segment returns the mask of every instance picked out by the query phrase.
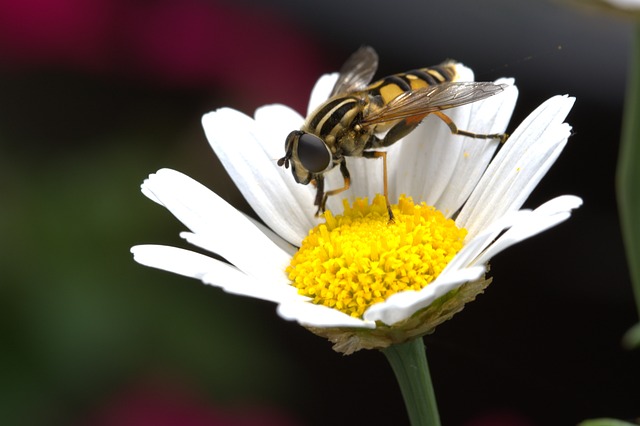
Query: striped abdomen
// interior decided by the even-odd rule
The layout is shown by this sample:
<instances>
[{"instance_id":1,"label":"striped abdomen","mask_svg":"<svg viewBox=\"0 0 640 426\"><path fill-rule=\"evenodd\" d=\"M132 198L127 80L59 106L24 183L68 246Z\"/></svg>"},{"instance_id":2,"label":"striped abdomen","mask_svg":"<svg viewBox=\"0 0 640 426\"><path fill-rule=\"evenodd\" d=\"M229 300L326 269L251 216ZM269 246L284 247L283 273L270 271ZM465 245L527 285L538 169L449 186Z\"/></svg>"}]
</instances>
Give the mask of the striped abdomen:
<instances>
[{"instance_id":1,"label":"striped abdomen","mask_svg":"<svg viewBox=\"0 0 640 426\"><path fill-rule=\"evenodd\" d=\"M369 85L365 90L369 92L371 96L380 96L382 101L382 105L386 104L402 93L447 82L456 81L459 76L456 70L456 63L450 62L436 66L418 69L386 77Z\"/></svg>"}]
</instances>

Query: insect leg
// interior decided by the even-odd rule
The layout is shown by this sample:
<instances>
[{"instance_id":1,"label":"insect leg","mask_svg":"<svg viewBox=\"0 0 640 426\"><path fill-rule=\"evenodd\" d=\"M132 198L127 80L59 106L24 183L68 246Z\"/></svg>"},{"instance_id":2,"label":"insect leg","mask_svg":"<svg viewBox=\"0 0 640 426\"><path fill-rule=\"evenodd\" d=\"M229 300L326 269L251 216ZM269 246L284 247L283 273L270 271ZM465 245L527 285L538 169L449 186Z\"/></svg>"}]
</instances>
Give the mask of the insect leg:
<instances>
[{"instance_id":1,"label":"insect leg","mask_svg":"<svg viewBox=\"0 0 640 426\"><path fill-rule=\"evenodd\" d=\"M474 133L464 130L459 129L451 119L446 115L439 111L431 113L435 115L447 124L453 134L457 134L474 138L491 139L498 139L502 144L507 140L508 136L506 133L498 134L480 134Z\"/></svg>"},{"instance_id":2,"label":"insect leg","mask_svg":"<svg viewBox=\"0 0 640 426\"><path fill-rule=\"evenodd\" d=\"M315 215L318 216L321 214L320 207L324 198L325 194L324 189L324 175L318 175L312 182L316 188L316 194L314 202L314 205L318 206L318 209Z\"/></svg>"},{"instance_id":3,"label":"insect leg","mask_svg":"<svg viewBox=\"0 0 640 426\"><path fill-rule=\"evenodd\" d=\"M348 170L346 165L346 161L343 160L340 164L340 171L342 174L344 182L344 186L341 188L334 189L323 193L320 203L318 205L318 201L320 197L320 192L316 192L316 204L319 206L315 216L320 216L324 212L326 208L326 203L329 196L338 194L346 190L350 187L350 174Z\"/></svg>"},{"instance_id":4,"label":"insect leg","mask_svg":"<svg viewBox=\"0 0 640 426\"><path fill-rule=\"evenodd\" d=\"M383 162L383 179L384 183L383 187L383 191L386 203L387 210L389 215L389 224L394 223L394 218L390 204L388 194L388 185L387 162L387 153L383 151L363 151L363 157L368 158L382 158Z\"/></svg>"},{"instance_id":5,"label":"insect leg","mask_svg":"<svg viewBox=\"0 0 640 426\"><path fill-rule=\"evenodd\" d=\"M390 129L382 140L374 140L371 147L387 147L395 143L409 134L417 127L428 114L424 114L417 116L409 117L400 121Z\"/></svg>"}]
</instances>

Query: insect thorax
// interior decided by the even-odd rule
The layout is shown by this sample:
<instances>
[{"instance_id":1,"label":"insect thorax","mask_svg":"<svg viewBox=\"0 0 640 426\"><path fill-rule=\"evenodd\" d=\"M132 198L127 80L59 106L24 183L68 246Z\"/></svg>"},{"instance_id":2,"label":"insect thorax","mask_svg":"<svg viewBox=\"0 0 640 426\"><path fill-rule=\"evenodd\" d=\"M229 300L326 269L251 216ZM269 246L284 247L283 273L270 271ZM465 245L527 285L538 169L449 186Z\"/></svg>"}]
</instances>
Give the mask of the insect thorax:
<instances>
[{"instance_id":1,"label":"insect thorax","mask_svg":"<svg viewBox=\"0 0 640 426\"><path fill-rule=\"evenodd\" d=\"M372 134L372 129L365 128L359 124L362 120L363 116L369 105L368 94L364 92L358 92L343 96L335 97L328 100L308 116L301 130L319 136L327 145L336 159L342 156L357 156L361 154Z\"/></svg>"}]
</instances>

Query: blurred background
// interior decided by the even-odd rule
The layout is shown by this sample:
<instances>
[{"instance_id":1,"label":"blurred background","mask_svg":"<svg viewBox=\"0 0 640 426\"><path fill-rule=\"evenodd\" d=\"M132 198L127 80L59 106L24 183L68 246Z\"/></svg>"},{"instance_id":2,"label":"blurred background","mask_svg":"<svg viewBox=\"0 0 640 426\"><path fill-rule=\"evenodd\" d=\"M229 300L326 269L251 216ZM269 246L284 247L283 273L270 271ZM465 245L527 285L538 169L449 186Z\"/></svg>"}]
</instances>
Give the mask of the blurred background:
<instances>
[{"instance_id":1,"label":"blurred background","mask_svg":"<svg viewBox=\"0 0 640 426\"><path fill-rule=\"evenodd\" d=\"M140 242L187 246L177 235L184 228L166 211L139 194L141 181L162 166L177 169L207 185L239 208L251 212L209 148L199 122L203 113L227 105L250 114L265 103L285 103L303 113L310 90L320 74L337 70L349 54L363 44L374 46L381 58L378 77L454 58L473 68L479 81L514 76L521 92L510 130L541 102L553 95L569 93L578 99L569 119L575 133L560 159L527 203L531 208L559 194L578 194L586 202L571 220L498 256L492 263L493 284L477 301L425 339L443 425L565 425L601 415L629 419L640 416L640 353L622 349L620 337L637 320L618 225L614 191L614 176L632 25L626 20L578 5L540 0L363 1L153 0L0 0L0 387L0 425L279 425L406 424L405 409L391 369L378 351L360 352L346 358L332 351L330 343L278 318L272 304L228 295L194 281L134 264L128 248Z\"/></svg>"}]
</instances>

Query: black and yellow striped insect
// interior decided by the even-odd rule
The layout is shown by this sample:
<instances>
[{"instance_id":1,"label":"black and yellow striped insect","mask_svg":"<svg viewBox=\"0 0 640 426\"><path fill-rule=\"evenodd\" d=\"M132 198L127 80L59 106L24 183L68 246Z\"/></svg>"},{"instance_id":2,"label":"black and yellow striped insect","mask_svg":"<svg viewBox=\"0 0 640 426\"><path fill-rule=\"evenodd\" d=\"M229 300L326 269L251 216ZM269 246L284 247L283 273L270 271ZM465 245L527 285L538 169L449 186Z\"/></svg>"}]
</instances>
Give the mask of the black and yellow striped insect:
<instances>
[{"instance_id":1,"label":"black and yellow striped insect","mask_svg":"<svg viewBox=\"0 0 640 426\"><path fill-rule=\"evenodd\" d=\"M325 209L328 196L337 194L350 188L350 177L344 157L383 158L384 185L383 189L391 222L393 217L388 198L386 152L375 150L394 144L414 130L427 115L434 114L446 123L453 134L477 138L506 140L506 134L478 134L459 129L443 110L485 99L504 90L507 85L484 82L457 82L456 62L446 62L437 66L418 69L390 76L369 84L377 68L378 56L371 47L362 47L352 55L343 66L329 99L309 115L300 129L290 132L285 143L285 156L278 160L278 165L287 168L291 165L294 180L301 184L314 183L317 190L314 204L318 207L316 215L321 214ZM339 165L344 181L344 187L324 191L324 174Z\"/></svg>"}]
</instances>

